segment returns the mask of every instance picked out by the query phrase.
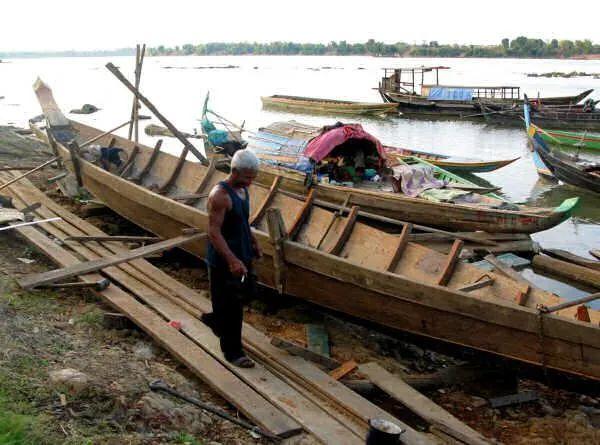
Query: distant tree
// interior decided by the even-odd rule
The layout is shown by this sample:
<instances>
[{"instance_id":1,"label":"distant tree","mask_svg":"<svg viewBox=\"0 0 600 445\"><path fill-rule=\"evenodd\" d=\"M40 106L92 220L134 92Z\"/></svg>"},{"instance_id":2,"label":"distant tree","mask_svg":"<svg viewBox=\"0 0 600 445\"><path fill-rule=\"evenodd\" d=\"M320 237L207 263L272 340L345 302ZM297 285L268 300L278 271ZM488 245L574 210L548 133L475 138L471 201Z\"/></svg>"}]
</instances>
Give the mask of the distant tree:
<instances>
[{"instance_id":1,"label":"distant tree","mask_svg":"<svg viewBox=\"0 0 600 445\"><path fill-rule=\"evenodd\" d=\"M510 42L508 38L503 38L501 42L503 48L507 51L510 49Z\"/></svg>"}]
</instances>

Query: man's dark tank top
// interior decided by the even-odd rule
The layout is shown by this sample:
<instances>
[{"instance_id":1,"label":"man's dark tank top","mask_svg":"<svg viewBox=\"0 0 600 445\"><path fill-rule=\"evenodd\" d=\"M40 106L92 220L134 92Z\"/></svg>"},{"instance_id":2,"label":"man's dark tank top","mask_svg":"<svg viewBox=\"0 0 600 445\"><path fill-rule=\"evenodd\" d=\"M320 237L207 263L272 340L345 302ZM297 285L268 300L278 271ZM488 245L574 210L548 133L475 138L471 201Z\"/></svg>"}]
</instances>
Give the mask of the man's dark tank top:
<instances>
[{"instance_id":1,"label":"man's dark tank top","mask_svg":"<svg viewBox=\"0 0 600 445\"><path fill-rule=\"evenodd\" d=\"M252 245L251 231L249 223L249 197L248 190L244 188L246 198L243 200L227 182L222 181L218 184L227 191L230 197L232 204L231 208L225 214L221 232L228 246L237 258L247 265L251 263L254 255ZM210 267L228 267L227 263L209 241L207 255L207 262Z\"/></svg>"}]
</instances>

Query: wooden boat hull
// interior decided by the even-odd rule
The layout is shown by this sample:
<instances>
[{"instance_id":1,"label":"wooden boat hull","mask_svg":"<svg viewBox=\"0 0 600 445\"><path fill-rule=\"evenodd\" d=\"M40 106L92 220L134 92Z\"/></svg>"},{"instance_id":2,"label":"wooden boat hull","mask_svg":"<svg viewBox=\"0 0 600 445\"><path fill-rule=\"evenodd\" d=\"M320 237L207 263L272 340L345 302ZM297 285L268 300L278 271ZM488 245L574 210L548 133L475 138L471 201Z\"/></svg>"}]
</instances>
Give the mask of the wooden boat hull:
<instances>
[{"instance_id":1,"label":"wooden boat hull","mask_svg":"<svg viewBox=\"0 0 600 445\"><path fill-rule=\"evenodd\" d=\"M312 240L314 234L302 232L298 241L284 241L285 273L284 289L286 293L328 308L390 327L538 365L594 379L600 379L600 329L597 325L600 315L591 310L593 323L584 323L571 319L573 311L565 310L565 314L545 316L544 321L544 341L540 343L539 320L534 306L539 303L553 304L562 301L549 293L533 289L526 307L513 302L514 284L501 276L460 263L447 287L433 284L431 280L445 268L446 256L410 242L402 259L390 272L386 270L395 237L356 222L342 252L338 256L302 243ZM86 161L81 161L81 173L85 187L95 196L125 218L164 238L177 236L184 227L207 229L208 218L200 203L196 206L182 204L171 199L172 194L194 191L200 181L207 190L224 175L191 161L185 161L168 197L148 190L158 178L166 179L180 162L173 156L161 153L151 175L140 185L120 177ZM266 255L256 265L259 281L264 285L275 287L273 268L273 247L262 223L254 232ZM294 211L302 207L302 202L280 195L272 197L271 204L283 212L287 227ZM478 279L483 274L492 275L496 281L492 287L467 293L456 291L455 287ZM141 146L132 173L141 170L150 158L152 149ZM314 207L307 230L315 230L324 223L318 220L331 213ZM192 254L204 257L205 243L197 242L184 246ZM100 133L77 123L82 141ZM73 168L68 149L59 144L59 152L68 168ZM116 146L132 152L132 143L116 136ZM252 186L253 199L270 193L264 187ZM105 145L112 136L105 136L98 142ZM205 181L210 173L216 177Z\"/></svg>"},{"instance_id":2,"label":"wooden boat hull","mask_svg":"<svg viewBox=\"0 0 600 445\"><path fill-rule=\"evenodd\" d=\"M600 194L600 177L586 172L579 168L573 162L569 160L567 155L563 155L554 152L546 145L538 134L534 134L531 138L535 151L551 172L554 177L568 184L583 188Z\"/></svg>"},{"instance_id":3,"label":"wooden boat hull","mask_svg":"<svg viewBox=\"0 0 600 445\"><path fill-rule=\"evenodd\" d=\"M579 149L596 150L600 150L600 136L596 135L569 131L551 130L542 129L538 127L538 133L545 142L552 145L557 145Z\"/></svg>"},{"instance_id":4,"label":"wooden boat hull","mask_svg":"<svg viewBox=\"0 0 600 445\"><path fill-rule=\"evenodd\" d=\"M271 96L267 97L263 96L261 100L264 107L274 107L290 111L296 111L312 113L346 114L351 115L378 115L397 112L397 105L390 103L368 103L332 100L291 96Z\"/></svg>"}]
</instances>

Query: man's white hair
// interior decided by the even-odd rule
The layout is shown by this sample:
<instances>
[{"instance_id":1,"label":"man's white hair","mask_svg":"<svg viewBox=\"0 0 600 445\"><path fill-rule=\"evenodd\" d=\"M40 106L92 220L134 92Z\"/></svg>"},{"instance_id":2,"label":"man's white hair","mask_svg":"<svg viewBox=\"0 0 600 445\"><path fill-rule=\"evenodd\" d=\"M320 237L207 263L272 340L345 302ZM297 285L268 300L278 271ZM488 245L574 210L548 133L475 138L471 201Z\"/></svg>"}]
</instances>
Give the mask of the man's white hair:
<instances>
[{"instance_id":1,"label":"man's white hair","mask_svg":"<svg viewBox=\"0 0 600 445\"><path fill-rule=\"evenodd\" d=\"M259 166L259 162L257 157L254 152L248 149L243 149L235 152L231 162L231 169L257 171Z\"/></svg>"}]
</instances>

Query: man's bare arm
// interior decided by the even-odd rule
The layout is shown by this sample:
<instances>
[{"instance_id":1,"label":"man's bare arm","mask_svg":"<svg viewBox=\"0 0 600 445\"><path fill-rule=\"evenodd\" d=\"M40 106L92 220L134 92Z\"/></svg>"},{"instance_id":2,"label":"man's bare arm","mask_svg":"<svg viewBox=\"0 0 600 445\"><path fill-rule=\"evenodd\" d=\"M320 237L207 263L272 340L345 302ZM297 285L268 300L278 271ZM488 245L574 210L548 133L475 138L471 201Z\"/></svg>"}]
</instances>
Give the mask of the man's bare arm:
<instances>
[{"instance_id":1,"label":"man's bare arm","mask_svg":"<svg viewBox=\"0 0 600 445\"><path fill-rule=\"evenodd\" d=\"M217 252L227 263L231 273L236 276L242 276L247 273L247 269L241 260L239 260L231 250L223 236L221 231L226 213L231 207L231 200L226 191L219 187L215 187L210 193L208 203L209 218L208 233L209 240Z\"/></svg>"}]
</instances>

